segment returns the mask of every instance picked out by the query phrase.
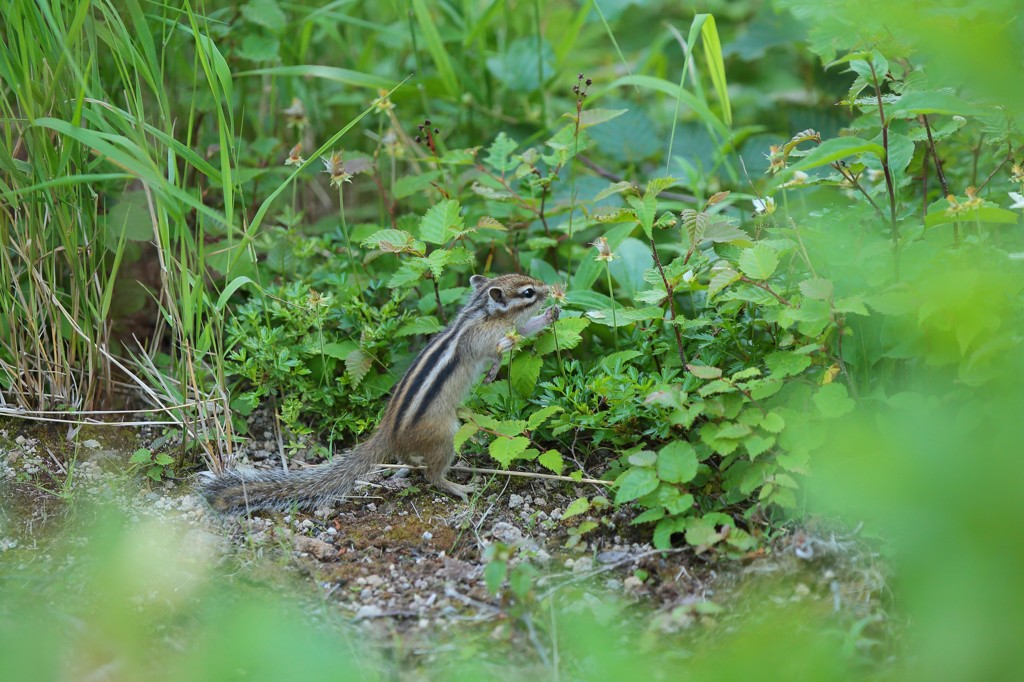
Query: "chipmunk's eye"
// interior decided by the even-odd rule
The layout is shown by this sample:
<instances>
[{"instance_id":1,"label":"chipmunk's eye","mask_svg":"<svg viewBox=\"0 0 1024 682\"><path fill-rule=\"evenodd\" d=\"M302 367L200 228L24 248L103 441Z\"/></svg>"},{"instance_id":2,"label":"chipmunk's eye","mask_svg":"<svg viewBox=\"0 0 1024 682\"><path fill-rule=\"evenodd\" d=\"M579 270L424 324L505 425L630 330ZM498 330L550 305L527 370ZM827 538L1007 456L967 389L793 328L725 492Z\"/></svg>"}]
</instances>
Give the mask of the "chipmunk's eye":
<instances>
[{"instance_id":1,"label":"chipmunk's eye","mask_svg":"<svg viewBox=\"0 0 1024 682\"><path fill-rule=\"evenodd\" d=\"M533 298L535 294L535 290L532 288L528 288L524 290L523 291L521 295L525 298Z\"/></svg>"}]
</instances>

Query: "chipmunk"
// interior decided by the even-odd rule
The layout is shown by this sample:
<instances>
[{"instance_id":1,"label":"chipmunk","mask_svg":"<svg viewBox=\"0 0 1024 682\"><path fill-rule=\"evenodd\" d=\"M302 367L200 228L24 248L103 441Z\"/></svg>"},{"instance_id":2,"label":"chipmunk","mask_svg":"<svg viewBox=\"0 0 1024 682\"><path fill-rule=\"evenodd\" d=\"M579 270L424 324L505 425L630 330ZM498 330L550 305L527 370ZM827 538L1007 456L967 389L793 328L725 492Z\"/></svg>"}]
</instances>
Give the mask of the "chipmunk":
<instances>
[{"instance_id":1,"label":"chipmunk","mask_svg":"<svg viewBox=\"0 0 1024 682\"><path fill-rule=\"evenodd\" d=\"M445 477L456 455L452 441L460 425L455 412L481 372L490 364L486 382L495 380L503 353L515 344L508 332L515 330L522 336L532 336L557 320L561 309L554 305L538 315L530 317L547 299L549 286L525 275L511 274L489 278L479 275L471 276L472 296L447 328L433 336L395 387L381 421L371 437L332 462L303 470L262 472L227 472L209 481L200 491L214 509L224 514L265 509L286 510L293 505L314 509L342 498L350 492L356 480L387 460L398 460L409 465L426 465L425 478L438 489L466 500L473 487L452 482Z\"/></svg>"}]
</instances>

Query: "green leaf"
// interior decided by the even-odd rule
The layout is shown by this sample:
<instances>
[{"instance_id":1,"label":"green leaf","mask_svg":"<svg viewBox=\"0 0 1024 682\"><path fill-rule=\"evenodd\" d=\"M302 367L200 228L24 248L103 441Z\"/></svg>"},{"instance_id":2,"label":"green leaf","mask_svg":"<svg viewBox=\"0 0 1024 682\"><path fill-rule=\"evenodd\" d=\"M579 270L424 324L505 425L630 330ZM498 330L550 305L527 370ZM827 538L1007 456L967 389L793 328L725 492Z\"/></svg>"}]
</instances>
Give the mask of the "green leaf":
<instances>
[{"instance_id":1,"label":"green leaf","mask_svg":"<svg viewBox=\"0 0 1024 682\"><path fill-rule=\"evenodd\" d=\"M657 177L649 180L646 186L644 195L650 194L656 196L666 189L678 183L679 179L672 177Z\"/></svg>"},{"instance_id":2,"label":"green leaf","mask_svg":"<svg viewBox=\"0 0 1024 682\"><path fill-rule=\"evenodd\" d=\"M654 490L658 486L659 480L654 469L643 467L631 467L618 477L615 482L616 491L616 503L621 504L638 498Z\"/></svg>"},{"instance_id":3,"label":"green leaf","mask_svg":"<svg viewBox=\"0 0 1024 682\"><path fill-rule=\"evenodd\" d=\"M634 453L628 458L629 463L634 466L645 467L651 467L655 465L657 461L657 455L652 451L646 450L642 450Z\"/></svg>"},{"instance_id":4,"label":"green leaf","mask_svg":"<svg viewBox=\"0 0 1024 682\"><path fill-rule=\"evenodd\" d=\"M967 210L959 214L950 214L944 209L949 203L944 199L936 203L943 207L936 209L936 204L929 208L929 212L925 219L925 227L931 228L939 225L960 222L975 222L1005 224L1017 224L1020 219L1020 215L1013 211L993 206L983 205L977 208Z\"/></svg>"},{"instance_id":5,"label":"green leaf","mask_svg":"<svg viewBox=\"0 0 1024 682\"><path fill-rule=\"evenodd\" d=\"M463 219L460 214L461 206L457 200L446 200L436 204L429 209L421 220L420 225L420 238L426 242L440 245L445 244L457 232L463 229Z\"/></svg>"},{"instance_id":6,"label":"green leaf","mask_svg":"<svg viewBox=\"0 0 1024 682\"><path fill-rule=\"evenodd\" d=\"M467 422L462 425L455 434L454 439L453 446L456 453L460 451L464 444L468 440L479 431L479 427L475 424L471 422Z\"/></svg>"},{"instance_id":7,"label":"green leaf","mask_svg":"<svg viewBox=\"0 0 1024 682\"><path fill-rule=\"evenodd\" d=\"M443 328L436 318L431 315L418 316L403 324L395 333L395 337L404 337L412 335L428 335L433 334L439 331Z\"/></svg>"},{"instance_id":8,"label":"green leaf","mask_svg":"<svg viewBox=\"0 0 1024 682\"><path fill-rule=\"evenodd\" d=\"M709 299L723 289L739 280L740 274L731 268L726 267L722 269L717 270L709 283L707 294Z\"/></svg>"},{"instance_id":9,"label":"green leaf","mask_svg":"<svg viewBox=\"0 0 1024 682\"><path fill-rule=\"evenodd\" d=\"M542 466L560 476L564 468L564 462L561 453L556 450L548 450L540 455L537 460Z\"/></svg>"},{"instance_id":10,"label":"green leaf","mask_svg":"<svg viewBox=\"0 0 1024 682\"><path fill-rule=\"evenodd\" d=\"M385 229L376 232L362 241L361 245L368 248L378 249L388 253L413 253L421 255L425 252L425 245L414 238L412 234L404 230L392 229Z\"/></svg>"},{"instance_id":11,"label":"green leaf","mask_svg":"<svg viewBox=\"0 0 1024 682\"><path fill-rule=\"evenodd\" d=\"M579 116L579 126L580 130L604 123L624 114L629 110L626 109L584 109ZM573 120L577 119L575 115L571 113L567 113L563 115Z\"/></svg>"},{"instance_id":12,"label":"green leaf","mask_svg":"<svg viewBox=\"0 0 1024 682\"><path fill-rule=\"evenodd\" d=\"M150 450L145 448L142 448L135 451L131 457L130 462L135 464L148 463L152 460L152 454Z\"/></svg>"},{"instance_id":13,"label":"green leaf","mask_svg":"<svg viewBox=\"0 0 1024 682\"><path fill-rule=\"evenodd\" d=\"M166 454L162 453L157 455L153 460L155 463L165 467L170 465L174 462L173 458Z\"/></svg>"},{"instance_id":14,"label":"green leaf","mask_svg":"<svg viewBox=\"0 0 1024 682\"><path fill-rule=\"evenodd\" d=\"M739 267L747 277L756 280L764 280L770 277L775 271L779 263L778 251L761 243L743 251L738 260Z\"/></svg>"},{"instance_id":15,"label":"green leaf","mask_svg":"<svg viewBox=\"0 0 1024 682\"><path fill-rule=\"evenodd\" d=\"M405 176L397 180L393 185L392 194L395 199L401 199L423 193L436 180L440 177L440 171L434 170Z\"/></svg>"},{"instance_id":16,"label":"green leaf","mask_svg":"<svg viewBox=\"0 0 1024 682\"><path fill-rule=\"evenodd\" d=\"M517 148L518 143L501 131L487 150L487 154L484 161L495 170L502 175L518 166L518 162L510 158Z\"/></svg>"},{"instance_id":17,"label":"green leaf","mask_svg":"<svg viewBox=\"0 0 1024 682\"><path fill-rule=\"evenodd\" d=\"M514 358L509 369L510 380L515 391L521 395L526 396L532 393L538 380L543 361L542 357L528 353L519 353Z\"/></svg>"},{"instance_id":18,"label":"green leaf","mask_svg":"<svg viewBox=\"0 0 1024 682\"><path fill-rule=\"evenodd\" d=\"M782 416L774 412L770 412L765 415L758 426L764 430L773 433L780 433L785 426L785 422Z\"/></svg>"},{"instance_id":19,"label":"green leaf","mask_svg":"<svg viewBox=\"0 0 1024 682\"><path fill-rule=\"evenodd\" d=\"M856 137L841 137L827 140L811 151L798 162L779 174L779 178L788 178L794 171L814 168L829 164L851 156L857 156L867 153L881 159L885 159L885 151L882 146Z\"/></svg>"},{"instance_id":20,"label":"green leaf","mask_svg":"<svg viewBox=\"0 0 1024 682\"><path fill-rule=\"evenodd\" d=\"M645 511L631 520L630 525L638 525L658 521L665 517L667 511L662 507L656 507Z\"/></svg>"},{"instance_id":21,"label":"green leaf","mask_svg":"<svg viewBox=\"0 0 1024 682\"><path fill-rule=\"evenodd\" d=\"M779 351L768 355L765 359L767 365L773 377L780 378L799 374L809 367L811 363L811 358L807 355L789 351Z\"/></svg>"},{"instance_id":22,"label":"green leaf","mask_svg":"<svg viewBox=\"0 0 1024 682\"><path fill-rule=\"evenodd\" d=\"M891 118L915 118L920 115L942 114L947 115L972 115L980 113L979 108L950 93L935 91L910 92L902 96L892 105L888 112Z\"/></svg>"},{"instance_id":23,"label":"green leaf","mask_svg":"<svg viewBox=\"0 0 1024 682\"><path fill-rule=\"evenodd\" d=\"M582 341L581 333L590 323L589 319L582 317L578 318L561 318L554 323L552 331L546 333L537 339L533 349L540 356L554 351L556 347L555 340L557 336L557 347L562 351L574 348Z\"/></svg>"},{"instance_id":24,"label":"green leaf","mask_svg":"<svg viewBox=\"0 0 1024 682\"><path fill-rule=\"evenodd\" d=\"M812 399L822 415L828 418L834 418L846 414L854 409L855 403L849 396L845 385L833 382L819 388Z\"/></svg>"},{"instance_id":25,"label":"green leaf","mask_svg":"<svg viewBox=\"0 0 1024 682\"><path fill-rule=\"evenodd\" d=\"M555 414L556 414L564 410L561 406L551 405L539 409L533 412L529 417L527 423L527 428L530 430L536 429L549 418Z\"/></svg>"},{"instance_id":26,"label":"green leaf","mask_svg":"<svg viewBox=\"0 0 1024 682\"><path fill-rule=\"evenodd\" d=\"M743 439L743 445L751 459L752 460L767 451L775 442L775 435L769 435L765 436L757 434L752 434Z\"/></svg>"},{"instance_id":27,"label":"green leaf","mask_svg":"<svg viewBox=\"0 0 1024 682\"><path fill-rule=\"evenodd\" d=\"M656 549L669 549L671 546L671 537L674 533L683 531L685 527L685 519L679 519L671 517L667 517L658 522L652 537L652 542Z\"/></svg>"},{"instance_id":28,"label":"green leaf","mask_svg":"<svg viewBox=\"0 0 1024 682\"><path fill-rule=\"evenodd\" d=\"M488 589L492 595L497 593L504 583L507 572L507 562L493 560L484 567L483 576Z\"/></svg>"},{"instance_id":29,"label":"green leaf","mask_svg":"<svg viewBox=\"0 0 1024 682\"><path fill-rule=\"evenodd\" d=\"M449 54L442 41L437 25L430 13L429 4L424 0L412 0L412 8L421 30L424 42L434 62L443 84L449 95L458 99L462 93L462 89L456 76Z\"/></svg>"},{"instance_id":30,"label":"green leaf","mask_svg":"<svg viewBox=\"0 0 1024 682\"><path fill-rule=\"evenodd\" d=\"M499 437L492 441L489 447L489 452L491 456L502 465L502 467L507 469L511 462L528 448L530 444L530 440L522 436L518 436L513 438Z\"/></svg>"},{"instance_id":31,"label":"green leaf","mask_svg":"<svg viewBox=\"0 0 1024 682\"><path fill-rule=\"evenodd\" d=\"M685 539L688 544L695 547L704 546L709 546L715 544L723 539L723 535L716 530L716 524L706 517L693 517L688 519L686 527Z\"/></svg>"},{"instance_id":32,"label":"green leaf","mask_svg":"<svg viewBox=\"0 0 1024 682\"><path fill-rule=\"evenodd\" d=\"M708 13L701 29L702 44L705 57L713 85L721 105L724 122L727 126L732 124L732 115L721 45L714 16Z\"/></svg>"},{"instance_id":33,"label":"green leaf","mask_svg":"<svg viewBox=\"0 0 1024 682\"><path fill-rule=\"evenodd\" d=\"M509 574L508 578L510 588L515 595L520 599L524 599L532 589L538 571L532 564L524 562L516 565Z\"/></svg>"},{"instance_id":34,"label":"green leaf","mask_svg":"<svg viewBox=\"0 0 1024 682\"><path fill-rule=\"evenodd\" d=\"M823 278L813 278L800 282L799 287L802 294L808 298L822 300L830 300L833 295L834 289L831 281Z\"/></svg>"},{"instance_id":35,"label":"green leaf","mask_svg":"<svg viewBox=\"0 0 1024 682\"><path fill-rule=\"evenodd\" d=\"M590 510L591 506L590 500L586 497L579 497L569 504L562 516L562 520L569 518L585 513Z\"/></svg>"},{"instance_id":36,"label":"green leaf","mask_svg":"<svg viewBox=\"0 0 1024 682\"><path fill-rule=\"evenodd\" d=\"M240 8L241 15L248 21L274 31L281 31L287 22L287 17L274 0L252 0Z\"/></svg>"},{"instance_id":37,"label":"green leaf","mask_svg":"<svg viewBox=\"0 0 1024 682\"><path fill-rule=\"evenodd\" d=\"M712 380L721 378L723 374L722 370L718 368L702 365L687 364L686 367L694 376L704 380Z\"/></svg>"},{"instance_id":38,"label":"green leaf","mask_svg":"<svg viewBox=\"0 0 1024 682\"><path fill-rule=\"evenodd\" d=\"M346 371L354 386L358 386L372 366L372 359L361 350L357 348L348 354L345 359Z\"/></svg>"},{"instance_id":39,"label":"green leaf","mask_svg":"<svg viewBox=\"0 0 1024 682\"><path fill-rule=\"evenodd\" d=\"M689 442L682 440L677 440L663 447L658 453L657 468L658 477L663 481L670 483L686 483L690 481L697 475L698 461L696 453L693 447Z\"/></svg>"}]
</instances>

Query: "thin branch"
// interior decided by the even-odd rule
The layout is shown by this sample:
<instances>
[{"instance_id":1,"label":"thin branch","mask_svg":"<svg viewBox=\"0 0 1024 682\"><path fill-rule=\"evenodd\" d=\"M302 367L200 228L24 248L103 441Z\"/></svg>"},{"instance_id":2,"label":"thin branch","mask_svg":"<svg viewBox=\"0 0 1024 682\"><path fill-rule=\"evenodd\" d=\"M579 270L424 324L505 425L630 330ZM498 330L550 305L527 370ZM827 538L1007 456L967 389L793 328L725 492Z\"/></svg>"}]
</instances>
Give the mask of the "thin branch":
<instances>
[{"instance_id":1,"label":"thin branch","mask_svg":"<svg viewBox=\"0 0 1024 682\"><path fill-rule=\"evenodd\" d=\"M547 474L502 470L484 468L453 466L448 470L493 475L554 480L575 483L584 483L607 486L613 485L612 481L587 478L576 479L571 477ZM395 464L378 464L378 468L393 469L411 469L424 470L427 466L422 466Z\"/></svg>"},{"instance_id":2,"label":"thin branch","mask_svg":"<svg viewBox=\"0 0 1024 682\"><path fill-rule=\"evenodd\" d=\"M683 368L688 364L687 357L684 350L682 338L678 325L674 323L677 319L677 313L674 298L674 288L669 284L662 265L653 236L650 243L654 260L657 268L662 278L666 291L672 318L672 326L676 340L679 355Z\"/></svg>"},{"instance_id":3,"label":"thin branch","mask_svg":"<svg viewBox=\"0 0 1024 682\"><path fill-rule=\"evenodd\" d=\"M943 193L943 197L949 196L950 192L948 184L945 177L941 162L937 154L933 137L927 115L922 114L920 118L925 128L930 152L936 168L936 174L942 188Z\"/></svg>"}]
</instances>

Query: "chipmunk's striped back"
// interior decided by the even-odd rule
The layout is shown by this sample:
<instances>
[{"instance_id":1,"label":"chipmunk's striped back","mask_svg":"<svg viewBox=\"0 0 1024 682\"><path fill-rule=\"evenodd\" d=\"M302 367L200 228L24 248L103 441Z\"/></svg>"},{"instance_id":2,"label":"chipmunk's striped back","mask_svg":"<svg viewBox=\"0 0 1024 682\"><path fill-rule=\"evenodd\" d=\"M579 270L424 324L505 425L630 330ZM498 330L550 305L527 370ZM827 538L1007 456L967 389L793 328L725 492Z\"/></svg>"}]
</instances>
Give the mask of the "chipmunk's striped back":
<instances>
[{"instance_id":1,"label":"chipmunk's striped back","mask_svg":"<svg viewBox=\"0 0 1024 682\"><path fill-rule=\"evenodd\" d=\"M228 473L213 480L203 491L213 507L223 512L322 505L348 494L356 479L384 461L395 459L412 464L426 464L428 480L440 489L465 498L471 488L450 482L444 477L455 455L452 443L458 424L455 412L487 363L493 363L489 379L494 379L501 353L511 347L510 331L526 336L535 334L558 317L558 307L549 308L546 313L530 318L531 313L541 306L548 294L548 286L527 276L513 274L491 278L472 276L473 295L447 328L433 336L395 387L379 427L369 439L330 464L298 472Z\"/></svg>"}]
</instances>

